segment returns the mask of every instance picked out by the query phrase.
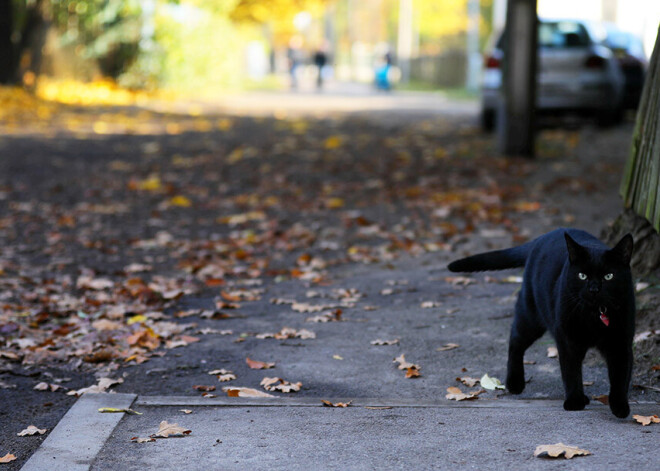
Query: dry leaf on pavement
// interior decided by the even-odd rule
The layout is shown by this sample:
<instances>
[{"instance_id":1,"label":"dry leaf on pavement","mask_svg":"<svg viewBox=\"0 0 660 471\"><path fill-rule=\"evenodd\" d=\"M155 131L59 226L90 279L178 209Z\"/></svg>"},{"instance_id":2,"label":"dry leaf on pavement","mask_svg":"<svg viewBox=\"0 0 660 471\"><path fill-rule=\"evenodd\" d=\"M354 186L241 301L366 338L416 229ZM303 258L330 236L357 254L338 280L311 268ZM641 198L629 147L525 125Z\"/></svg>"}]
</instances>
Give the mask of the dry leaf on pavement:
<instances>
[{"instance_id":1,"label":"dry leaf on pavement","mask_svg":"<svg viewBox=\"0 0 660 471\"><path fill-rule=\"evenodd\" d=\"M501 382L500 380L494 377L490 377L488 374L484 374L480 380L480 383L483 388L490 390L504 390L505 386Z\"/></svg>"},{"instance_id":2,"label":"dry leaf on pavement","mask_svg":"<svg viewBox=\"0 0 660 471\"><path fill-rule=\"evenodd\" d=\"M155 438L147 437L132 437L131 440L132 442L137 443L141 443L154 442L156 441Z\"/></svg>"},{"instance_id":3,"label":"dry leaf on pavement","mask_svg":"<svg viewBox=\"0 0 660 471\"><path fill-rule=\"evenodd\" d=\"M557 358L558 356L558 349L555 347L548 347L547 350L547 357L550 358Z\"/></svg>"},{"instance_id":4,"label":"dry leaf on pavement","mask_svg":"<svg viewBox=\"0 0 660 471\"><path fill-rule=\"evenodd\" d=\"M192 388L198 391L204 392L208 392L213 391L216 389L216 386L210 385L193 385Z\"/></svg>"},{"instance_id":5,"label":"dry leaf on pavement","mask_svg":"<svg viewBox=\"0 0 660 471\"><path fill-rule=\"evenodd\" d=\"M128 408L114 408L104 407L98 409L98 412L103 413L126 413L130 415L142 415L142 413Z\"/></svg>"},{"instance_id":6,"label":"dry leaf on pavement","mask_svg":"<svg viewBox=\"0 0 660 471\"><path fill-rule=\"evenodd\" d=\"M191 430L181 427L176 423L171 424L166 421L162 421L159 426L158 433L150 435L151 438L161 438L180 437L191 434Z\"/></svg>"},{"instance_id":7,"label":"dry leaf on pavement","mask_svg":"<svg viewBox=\"0 0 660 471\"><path fill-rule=\"evenodd\" d=\"M399 355L401 356L394 358L393 362L399 363L398 368L398 369L402 370L406 370L412 367L416 368L416 369L420 370L421 368L420 366L409 362L405 360L405 358L404 354Z\"/></svg>"},{"instance_id":8,"label":"dry leaf on pavement","mask_svg":"<svg viewBox=\"0 0 660 471\"><path fill-rule=\"evenodd\" d=\"M413 378L420 377L421 373L415 364L412 366L406 369L406 373L405 377L408 378Z\"/></svg>"},{"instance_id":9,"label":"dry leaf on pavement","mask_svg":"<svg viewBox=\"0 0 660 471\"><path fill-rule=\"evenodd\" d=\"M302 382L292 383L286 381L281 378L275 377L264 377L260 383L267 391L280 391L286 393L299 391L302 385Z\"/></svg>"},{"instance_id":10,"label":"dry leaf on pavement","mask_svg":"<svg viewBox=\"0 0 660 471\"><path fill-rule=\"evenodd\" d=\"M376 340L370 342L371 345L379 346L388 345L394 345L399 343L399 339L385 340L380 339L376 339Z\"/></svg>"},{"instance_id":11,"label":"dry leaf on pavement","mask_svg":"<svg viewBox=\"0 0 660 471\"><path fill-rule=\"evenodd\" d=\"M603 395L596 396L592 396L592 400L593 399L600 402L605 405L609 405L609 396L605 394L601 394Z\"/></svg>"},{"instance_id":12,"label":"dry leaf on pavement","mask_svg":"<svg viewBox=\"0 0 660 471\"><path fill-rule=\"evenodd\" d=\"M660 423L660 418L656 415L649 416L633 415L632 418L637 422L643 425L644 426L650 425L652 423Z\"/></svg>"},{"instance_id":13,"label":"dry leaf on pavement","mask_svg":"<svg viewBox=\"0 0 660 471\"><path fill-rule=\"evenodd\" d=\"M457 377L456 380L462 383L468 387L474 387L479 383L479 379L466 376L462 377Z\"/></svg>"},{"instance_id":14,"label":"dry leaf on pavement","mask_svg":"<svg viewBox=\"0 0 660 471\"><path fill-rule=\"evenodd\" d=\"M19 436L23 436L42 435L46 433L47 429L40 429L33 425L28 426L28 427L17 434Z\"/></svg>"},{"instance_id":15,"label":"dry leaf on pavement","mask_svg":"<svg viewBox=\"0 0 660 471\"><path fill-rule=\"evenodd\" d=\"M444 397L449 400L454 400L458 401L471 400L477 399L479 395L485 391L484 389L474 392L464 393L460 388L454 387L448 387L447 390L448 394Z\"/></svg>"},{"instance_id":16,"label":"dry leaf on pavement","mask_svg":"<svg viewBox=\"0 0 660 471\"><path fill-rule=\"evenodd\" d=\"M246 361L246 362L251 369L267 369L276 367L274 362L265 362L253 360L248 357L247 356Z\"/></svg>"},{"instance_id":17,"label":"dry leaf on pavement","mask_svg":"<svg viewBox=\"0 0 660 471\"><path fill-rule=\"evenodd\" d=\"M242 387L232 387L228 386L221 389L226 392L229 397L276 397L274 396L252 388Z\"/></svg>"},{"instance_id":18,"label":"dry leaf on pavement","mask_svg":"<svg viewBox=\"0 0 660 471\"><path fill-rule=\"evenodd\" d=\"M455 349L459 347L461 345L453 343L448 343L436 349L436 351L447 351Z\"/></svg>"},{"instance_id":19,"label":"dry leaf on pavement","mask_svg":"<svg viewBox=\"0 0 660 471\"><path fill-rule=\"evenodd\" d=\"M8 453L4 456L0 457L0 463L8 463L12 461L16 460L16 456L12 454Z\"/></svg>"},{"instance_id":20,"label":"dry leaf on pavement","mask_svg":"<svg viewBox=\"0 0 660 471\"><path fill-rule=\"evenodd\" d=\"M333 403L327 400L320 400L323 404L323 406L329 407L344 408L348 407L351 403L353 401L345 402L339 402Z\"/></svg>"},{"instance_id":21,"label":"dry leaf on pavement","mask_svg":"<svg viewBox=\"0 0 660 471\"><path fill-rule=\"evenodd\" d=\"M558 458L562 457L567 459L571 459L575 456L581 456L592 455L589 451L561 443L559 443L552 445L538 445L534 453L534 457L551 458Z\"/></svg>"}]
</instances>

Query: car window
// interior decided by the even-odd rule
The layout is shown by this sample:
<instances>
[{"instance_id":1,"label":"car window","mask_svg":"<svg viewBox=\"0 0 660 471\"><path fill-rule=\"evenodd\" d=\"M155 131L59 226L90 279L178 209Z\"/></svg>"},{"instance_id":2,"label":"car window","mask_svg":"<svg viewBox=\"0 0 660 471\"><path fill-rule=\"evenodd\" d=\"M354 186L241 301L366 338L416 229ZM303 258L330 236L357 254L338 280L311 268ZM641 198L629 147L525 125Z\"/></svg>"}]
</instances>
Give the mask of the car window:
<instances>
[{"instance_id":1,"label":"car window","mask_svg":"<svg viewBox=\"0 0 660 471\"><path fill-rule=\"evenodd\" d=\"M572 21L560 21L558 22L544 22L539 25L538 32L538 43L539 47L556 48L562 48L585 47L591 43L587 32L585 28L582 24Z\"/></svg>"}]
</instances>

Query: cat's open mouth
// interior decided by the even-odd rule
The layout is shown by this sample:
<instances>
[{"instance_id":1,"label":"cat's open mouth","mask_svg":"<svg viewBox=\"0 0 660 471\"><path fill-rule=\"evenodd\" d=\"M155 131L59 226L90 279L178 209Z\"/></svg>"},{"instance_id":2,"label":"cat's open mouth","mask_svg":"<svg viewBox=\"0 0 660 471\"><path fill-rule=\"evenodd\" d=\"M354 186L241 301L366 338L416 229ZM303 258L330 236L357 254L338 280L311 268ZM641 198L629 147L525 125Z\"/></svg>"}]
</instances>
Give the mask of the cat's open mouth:
<instances>
[{"instance_id":1,"label":"cat's open mouth","mask_svg":"<svg viewBox=\"0 0 660 471\"><path fill-rule=\"evenodd\" d=\"M605 326L609 326L609 322L610 322L609 318L606 313L607 313L607 307L603 306L599 306L599 317L601 321Z\"/></svg>"}]
</instances>

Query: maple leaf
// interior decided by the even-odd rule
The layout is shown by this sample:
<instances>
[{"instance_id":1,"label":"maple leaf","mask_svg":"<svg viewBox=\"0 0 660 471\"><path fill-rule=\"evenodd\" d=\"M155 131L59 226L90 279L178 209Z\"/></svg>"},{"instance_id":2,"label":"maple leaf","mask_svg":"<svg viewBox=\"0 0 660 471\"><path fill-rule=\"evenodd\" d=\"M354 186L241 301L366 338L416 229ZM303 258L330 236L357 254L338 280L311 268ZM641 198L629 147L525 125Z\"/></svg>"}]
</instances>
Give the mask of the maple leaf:
<instances>
[{"instance_id":1,"label":"maple leaf","mask_svg":"<svg viewBox=\"0 0 660 471\"><path fill-rule=\"evenodd\" d=\"M652 423L660 423L660 419L657 415L647 416L637 415L633 415L632 418L637 422L643 425L644 426L650 425Z\"/></svg>"},{"instance_id":2,"label":"maple leaf","mask_svg":"<svg viewBox=\"0 0 660 471\"><path fill-rule=\"evenodd\" d=\"M552 445L538 445L534 453L534 457L553 458L558 458L562 457L567 459L571 459L575 456L581 456L592 455L589 451L561 443L559 443Z\"/></svg>"},{"instance_id":3,"label":"maple leaf","mask_svg":"<svg viewBox=\"0 0 660 471\"><path fill-rule=\"evenodd\" d=\"M191 430L181 427L176 423L170 424L166 421L162 421L159 426L159 429L157 433L150 435L151 438L159 438L180 437L191 434Z\"/></svg>"},{"instance_id":4,"label":"maple leaf","mask_svg":"<svg viewBox=\"0 0 660 471\"><path fill-rule=\"evenodd\" d=\"M42 435L46 433L48 429L40 429L34 425L30 425L25 429L18 433L16 434L19 436L23 436Z\"/></svg>"},{"instance_id":5,"label":"maple leaf","mask_svg":"<svg viewBox=\"0 0 660 471\"><path fill-rule=\"evenodd\" d=\"M338 402L334 403L327 400L320 400L323 404L323 406L329 407L344 408L348 407L352 402L353 401L345 402Z\"/></svg>"},{"instance_id":6,"label":"maple leaf","mask_svg":"<svg viewBox=\"0 0 660 471\"><path fill-rule=\"evenodd\" d=\"M251 369L267 369L276 367L274 362L265 362L253 360L248 357L247 356L246 361L246 362Z\"/></svg>"},{"instance_id":7,"label":"maple leaf","mask_svg":"<svg viewBox=\"0 0 660 471\"><path fill-rule=\"evenodd\" d=\"M264 377L260 383L267 391L280 391L286 393L299 391L302 385L302 382L292 383L286 381L281 378L273 377Z\"/></svg>"},{"instance_id":8,"label":"maple leaf","mask_svg":"<svg viewBox=\"0 0 660 471\"><path fill-rule=\"evenodd\" d=\"M0 457L0 463L8 463L17 459L16 456L10 453L8 453L4 456Z\"/></svg>"},{"instance_id":9,"label":"maple leaf","mask_svg":"<svg viewBox=\"0 0 660 471\"><path fill-rule=\"evenodd\" d=\"M276 397L269 394L252 388L242 387L232 387L228 386L221 389L226 392L229 397Z\"/></svg>"}]
</instances>

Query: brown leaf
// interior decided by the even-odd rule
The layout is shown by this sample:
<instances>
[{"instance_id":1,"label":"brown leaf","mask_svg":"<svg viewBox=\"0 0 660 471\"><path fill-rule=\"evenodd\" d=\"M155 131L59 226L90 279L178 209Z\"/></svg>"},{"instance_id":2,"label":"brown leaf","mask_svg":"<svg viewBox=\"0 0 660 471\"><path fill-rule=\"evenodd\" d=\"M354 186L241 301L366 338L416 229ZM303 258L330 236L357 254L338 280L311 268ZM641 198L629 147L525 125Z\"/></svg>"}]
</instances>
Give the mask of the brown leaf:
<instances>
[{"instance_id":1,"label":"brown leaf","mask_svg":"<svg viewBox=\"0 0 660 471\"><path fill-rule=\"evenodd\" d=\"M276 367L274 362L265 362L253 360L248 357L247 356L246 361L246 362L251 369L267 369Z\"/></svg>"},{"instance_id":2,"label":"brown leaf","mask_svg":"<svg viewBox=\"0 0 660 471\"><path fill-rule=\"evenodd\" d=\"M216 386L210 385L193 385L192 388L198 391L206 392L213 391L216 389Z\"/></svg>"},{"instance_id":3,"label":"brown leaf","mask_svg":"<svg viewBox=\"0 0 660 471\"><path fill-rule=\"evenodd\" d=\"M269 394L252 388L242 387L232 387L228 386L221 389L226 392L229 397L276 397Z\"/></svg>"},{"instance_id":4,"label":"brown leaf","mask_svg":"<svg viewBox=\"0 0 660 471\"><path fill-rule=\"evenodd\" d=\"M476 386L479 382L479 379L466 376L462 377L457 377L456 380L457 381L461 382L468 387L472 387Z\"/></svg>"},{"instance_id":5,"label":"brown leaf","mask_svg":"<svg viewBox=\"0 0 660 471\"><path fill-rule=\"evenodd\" d=\"M147 437L132 437L131 440L132 442L137 443L141 443L154 442L156 441L155 438Z\"/></svg>"},{"instance_id":6,"label":"brown leaf","mask_svg":"<svg viewBox=\"0 0 660 471\"><path fill-rule=\"evenodd\" d=\"M575 456L581 456L592 455L589 451L561 443L559 443L552 445L538 445L534 453L534 457L553 458L558 458L562 457L567 459L571 459Z\"/></svg>"},{"instance_id":7,"label":"brown leaf","mask_svg":"<svg viewBox=\"0 0 660 471\"><path fill-rule=\"evenodd\" d=\"M167 421L162 421L159 426L159 431L155 434L149 436L152 438L158 438L181 437L190 434L192 431L182 427L175 423L170 425Z\"/></svg>"},{"instance_id":8,"label":"brown leaf","mask_svg":"<svg viewBox=\"0 0 660 471\"><path fill-rule=\"evenodd\" d=\"M264 377L260 383L267 391L280 391L286 393L299 391L302 385L302 382L292 383L286 381L281 378L273 377Z\"/></svg>"},{"instance_id":9,"label":"brown leaf","mask_svg":"<svg viewBox=\"0 0 660 471\"><path fill-rule=\"evenodd\" d=\"M324 406L329 407L345 408L350 405L352 401L346 402L347 403L341 402L333 403L327 400L322 399L321 402L322 402Z\"/></svg>"},{"instance_id":10,"label":"brown leaf","mask_svg":"<svg viewBox=\"0 0 660 471\"><path fill-rule=\"evenodd\" d=\"M660 418L656 415L649 416L633 415L632 418L637 422L643 425L644 426L650 425L652 423L660 423Z\"/></svg>"},{"instance_id":11,"label":"brown leaf","mask_svg":"<svg viewBox=\"0 0 660 471\"><path fill-rule=\"evenodd\" d=\"M393 360L394 362L399 363L398 368L398 369L403 370L407 370L410 368L414 368L418 370L422 370L420 366L409 362L405 360L405 358L404 354L401 354L401 355Z\"/></svg>"},{"instance_id":12,"label":"brown leaf","mask_svg":"<svg viewBox=\"0 0 660 471\"><path fill-rule=\"evenodd\" d=\"M1 457L0 458L0 463L8 463L12 461L16 460L16 456L12 454L8 453L5 456Z\"/></svg>"},{"instance_id":13,"label":"brown leaf","mask_svg":"<svg viewBox=\"0 0 660 471\"><path fill-rule=\"evenodd\" d=\"M474 392L464 393L460 388L456 387L450 387L446 389L448 393L445 397L449 400L454 400L458 401L471 400L477 399L479 395L486 391L484 389Z\"/></svg>"},{"instance_id":14,"label":"brown leaf","mask_svg":"<svg viewBox=\"0 0 660 471\"><path fill-rule=\"evenodd\" d=\"M405 377L408 378L414 378L422 376L419 370L416 365L414 365L406 369L406 373Z\"/></svg>"},{"instance_id":15,"label":"brown leaf","mask_svg":"<svg viewBox=\"0 0 660 471\"><path fill-rule=\"evenodd\" d=\"M596 396L592 396L593 399L598 401L605 405L609 405L609 396L606 394L601 394L603 395Z\"/></svg>"}]
</instances>

